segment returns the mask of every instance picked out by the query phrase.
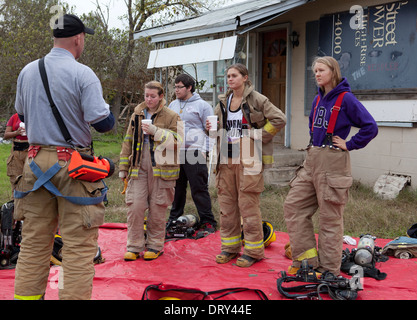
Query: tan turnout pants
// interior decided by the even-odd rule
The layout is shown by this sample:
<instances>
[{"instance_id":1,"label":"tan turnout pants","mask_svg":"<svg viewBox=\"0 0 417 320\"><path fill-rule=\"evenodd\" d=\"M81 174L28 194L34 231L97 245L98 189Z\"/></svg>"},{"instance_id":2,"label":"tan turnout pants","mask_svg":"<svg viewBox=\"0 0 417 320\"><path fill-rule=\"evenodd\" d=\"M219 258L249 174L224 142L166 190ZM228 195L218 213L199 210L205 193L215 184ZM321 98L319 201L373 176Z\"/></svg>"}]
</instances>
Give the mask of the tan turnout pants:
<instances>
[{"instance_id":1,"label":"tan turnout pants","mask_svg":"<svg viewBox=\"0 0 417 320\"><path fill-rule=\"evenodd\" d=\"M327 270L339 276L343 246L343 211L348 198L348 192L352 182L350 158L349 152L327 148L312 147L307 150L307 157L290 184L291 188L287 196L284 206L284 213L291 246L293 263L293 267L300 267L302 260L307 259L310 265L322 272ZM317 247L312 218L319 207L319 222L318 243Z\"/></svg>"},{"instance_id":2,"label":"tan turnout pants","mask_svg":"<svg viewBox=\"0 0 417 320\"><path fill-rule=\"evenodd\" d=\"M243 230L245 243L243 254L247 255L258 260L264 258L264 250L262 220L260 209L260 195L264 188L263 172L254 175L244 174L244 168L242 164L220 164L216 180L218 191L218 199L220 207L220 222L221 250L230 253L240 253L242 245L241 237L242 233L241 217L243 222Z\"/></svg>"},{"instance_id":3,"label":"tan turnout pants","mask_svg":"<svg viewBox=\"0 0 417 320\"><path fill-rule=\"evenodd\" d=\"M143 148L141 163L138 175L138 179L129 179L125 201L128 206L127 221L128 230L127 243L127 251L139 253L145 250L145 248L158 251L162 251L164 246L165 237L166 219L167 207L172 204L175 190L175 180L164 180L158 177L154 177L153 172L149 148L146 143ZM149 208L146 223L146 243L145 241L144 230L145 212Z\"/></svg>"},{"instance_id":4,"label":"tan turnout pants","mask_svg":"<svg viewBox=\"0 0 417 320\"><path fill-rule=\"evenodd\" d=\"M76 205L63 198L54 196L43 187L31 193L21 199L15 199L15 220L23 220L22 238L21 247L15 273L15 299L24 300L30 300L41 299L45 293L50 273L50 261L54 239L58 227L64 243L62 251L63 258L62 263L63 282L59 282L59 299L86 300L91 299L93 279L95 273L93 260L97 252L98 227L104 222L104 204L92 205ZM95 197L104 186L103 182L86 182L69 177L66 161L60 161L62 169L50 180L64 196ZM28 159L25 164L22 177L18 180L16 190L25 191L31 190L37 179L29 166L29 161L34 161L44 173L57 162L57 152L55 147L42 147L34 159Z\"/></svg>"}]
</instances>

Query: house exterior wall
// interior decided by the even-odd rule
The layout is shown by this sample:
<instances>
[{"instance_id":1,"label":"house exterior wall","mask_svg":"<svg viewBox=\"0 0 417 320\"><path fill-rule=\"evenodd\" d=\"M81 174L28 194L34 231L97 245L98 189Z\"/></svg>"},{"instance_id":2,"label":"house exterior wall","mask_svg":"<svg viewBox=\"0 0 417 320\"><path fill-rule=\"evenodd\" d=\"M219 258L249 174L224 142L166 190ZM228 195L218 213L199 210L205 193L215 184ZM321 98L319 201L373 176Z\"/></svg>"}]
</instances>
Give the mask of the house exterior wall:
<instances>
[{"instance_id":1,"label":"house exterior wall","mask_svg":"<svg viewBox=\"0 0 417 320\"><path fill-rule=\"evenodd\" d=\"M317 21L324 15L347 12L354 6L371 7L394 2L391 0L367 0L359 2L355 0L315 0L294 9L265 24L249 32L247 40L248 49L247 54L247 62L250 74L255 85L259 91L259 73L262 69L258 47L259 43L259 35L267 30L289 28L288 32L297 31L300 35L298 47L288 49L287 57L289 70L287 84L291 88L287 92L287 116L289 133L286 138L286 145L296 150L305 148L309 142L308 119L305 109L306 103L311 105L312 101L306 101L306 92L305 87L307 66L306 25L313 21ZM412 121L417 121L417 91L413 91L412 95L407 97L403 96L397 100L393 100L391 94L396 94L396 90L380 95L378 99L358 96L359 99L374 117L379 125L379 135L362 150L355 150L351 152L352 166L352 172L355 179L370 186L374 185L379 176L385 174L399 174L411 177L411 186L417 189L417 127L411 127L407 128L390 126L386 122L395 121ZM400 4L414 3L414 9L417 0L401 1ZM410 42L416 38L417 29L410 37ZM417 73L410 78L417 84ZM352 129L351 135L356 133L358 129Z\"/></svg>"},{"instance_id":2,"label":"house exterior wall","mask_svg":"<svg viewBox=\"0 0 417 320\"><path fill-rule=\"evenodd\" d=\"M308 116L305 116L305 102L306 52L305 31L307 22L319 19L322 15L348 11L351 6L359 4L363 6L373 6L388 2L378 1L349 1L317 0L293 10L273 21L273 24L291 23L292 29L297 31L300 35L300 45L292 50L291 59L291 109L291 113L286 115L291 122L290 145L291 149L298 149L305 148L309 141L308 130ZM417 188L417 128L406 128L383 126L379 126L379 135L362 150L355 150L351 152L353 178L367 185L373 186L380 175L390 173L411 176L411 188ZM378 112L378 105L385 105L396 104L395 108L400 108L404 105L415 104L417 100L395 100L361 101L376 119L382 117ZM351 135L357 132L357 129L353 129Z\"/></svg>"}]
</instances>

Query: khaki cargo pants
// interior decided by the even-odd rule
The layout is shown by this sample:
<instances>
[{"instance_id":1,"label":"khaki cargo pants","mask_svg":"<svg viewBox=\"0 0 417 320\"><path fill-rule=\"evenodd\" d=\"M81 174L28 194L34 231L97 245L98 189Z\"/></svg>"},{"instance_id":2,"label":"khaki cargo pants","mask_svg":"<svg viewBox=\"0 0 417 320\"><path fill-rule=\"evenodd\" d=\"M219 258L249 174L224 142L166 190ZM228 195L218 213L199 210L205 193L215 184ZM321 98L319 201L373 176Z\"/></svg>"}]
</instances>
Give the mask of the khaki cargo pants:
<instances>
[{"instance_id":1,"label":"khaki cargo pants","mask_svg":"<svg viewBox=\"0 0 417 320\"><path fill-rule=\"evenodd\" d=\"M22 174L25 162L28 152L27 150L21 151L12 150L7 160L7 176L9 177L12 188L12 200L13 198L13 191L15 187L15 182L17 177Z\"/></svg>"},{"instance_id":2,"label":"khaki cargo pants","mask_svg":"<svg viewBox=\"0 0 417 320\"><path fill-rule=\"evenodd\" d=\"M310 265L322 272L327 270L339 276L343 246L343 211L348 198L349 189L352 184L350 157L349 152L327 148L312 147L307 150L307 157L290 184L291 188L284 204L284 213L292 251L293 267L300 267L302 260L308 259ZM319 208L319 222L318 245L317 247L312 217Z\"/></svg>"},{"instance_id":3,"label":"khaki cargo pants","mask_svg":"<svg viewBox=\"0 0 417 320\"><path fill-rule=\"evenodd\" d=\"M241 164L220 164L216 178L216 182L218 190L218 199L220 207L220 223L221 251L232 253L240 253L242 245L241 237L243 221L243 230L245 243L243 254L247 255L258 260L264 258L264 250L262 220L260 209L260 195L264 188L263 170L257 174L252 175L244 173L246 168Z\"/></svg>"},{"instance_id":4,"label":"khaki cargo pants","mask_svg":"<svg viewBox=\"0 0 417 320\"><path fill-rule=\"evenodd\" d=\"M164 180L158 177L154 177L149 148L147 144L143 148L140 168L138 174L138 179L129 179L125 200L128 207L127 220L128 233L127 238L127 251L139 253L145 250L145 248L159 251L163 250L165 238L166 222L167 207L172 204L174 198L175 186L175 180ZM145 242L144 230L145 212L149 208L146 223L146 240Z\"/></svg>"},{"instance_id":5,"label":"khaki cargo pants","mask_svg":"<svg viewBox=\"0 0 417 320\"><path fill-rule=\"evenodd\" d=\"M54 196L42 186L40 189L30 193L22 199L15 199L15 219L20 220L24 219L22 233L21 249L15 272L15 299L28 300L33 300L42 298L47 288L50 266L50 261L55 234L58 228L62 237L64 245L62 251L63 258L62 263L63 282L59 284L59 299L86 300L91 299L93 279L95 273L93 260L97 252L98 227L104 222L104 204L92 205L76 205L63 198ZM63 168L50 180L64 196L93 197L101 194L99 190L104 187L103 182L86 182L69 178L66 161L59 161ZM34 161L44 173L57 162L57 150L52 147L42 147L34 159L28 159L25 164L22 178L18 179L16 190L25 191L31 190L37 178L32 172L29 166L29 161Z\"/></svg>"}]
</instances>

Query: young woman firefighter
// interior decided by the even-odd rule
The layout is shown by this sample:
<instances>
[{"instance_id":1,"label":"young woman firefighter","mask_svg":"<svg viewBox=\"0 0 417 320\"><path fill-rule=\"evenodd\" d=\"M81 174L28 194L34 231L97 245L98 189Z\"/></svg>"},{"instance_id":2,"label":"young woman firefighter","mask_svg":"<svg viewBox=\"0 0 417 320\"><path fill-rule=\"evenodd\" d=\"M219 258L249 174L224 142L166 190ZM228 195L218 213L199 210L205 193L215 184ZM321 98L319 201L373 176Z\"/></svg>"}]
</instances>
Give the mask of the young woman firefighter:
<instances>
[{"instance_id":1,"label":"young woman firefighter","mask_svg":"<svg viewBox=\"0 0 417 320\"><path fill-rule=\"evenodd\" d=\"M309 119L310 144L307 148L307 155L303 164L298 170L296 176L290 183L290 189L284 204L284 214L290 241L292 264L289 268L288 273L293 274L300 268L302 260L307 259L309 264L319 272L330 272L337 276L340 272L343 238L343 211L348 198L348 192L352 182L350 158L349 151L365 147L378 133L378 128L373 118L365 108L354 96L346 79L342 77L338 63L333 57L319 57L314 61L312 66L319 89L318 94L314 99ZM320 217L317 247L312 217L318 208ZM351 127L356 127L360 130L347 141Z\"/></svg>"},{"instance_id":2,"label":"young woman firefighter","mask_svg":"<svg viewBox=\"0 0 417 320\"><path fill-rule=\"evenodd\" d=\"M216 185L218 189L218 199L220 207L220 217L221 253L216 256L216 263L226 263L238 256L242 246L242 230L244 235L244 247L243 254L236 260L236 265L240 267L247 267L264 258L264 239L260 206L260 195L264 188L263 169L273 163L273 144L272 140L276 133L286 125L286 116L263 95L255 91L249 79L247 68L241 64L234 64L227 69L227 78L229 89L226 94L219 96L220 101L213 112L218 116L219 130L217 134L217 145L218 159L216 171ZM206 123L207 130L211 129L210 121Z\"/></svg>"},{"instance_id":3,"label":"young woman firefighter","mask_svg":"<svg viewBox=\"0 0 417 320\"><path fill-rule=\"evenodd\" d=\"M181 144L182 140L177 133L177 122L181 121L178 115L173 111L167 108L162 85L158 82L152 81L145 85L145 101L136 107L130 121L120 154L119 177L128 180L125 200L128 207L127 220L128 231L127 242L127 251L124 256L125 261L133 261L140 257L140 253L146 249L143 255L145 260L154 260L162 254L164 245L167 207L172 203L174 196L175 181L179 175L179 165L176 160L176 146ZM144 233L145 212L148 208L146 227L146 240ZM145 123L147 119L151 120L151 124Z\"/></svg>"}]
</instances>

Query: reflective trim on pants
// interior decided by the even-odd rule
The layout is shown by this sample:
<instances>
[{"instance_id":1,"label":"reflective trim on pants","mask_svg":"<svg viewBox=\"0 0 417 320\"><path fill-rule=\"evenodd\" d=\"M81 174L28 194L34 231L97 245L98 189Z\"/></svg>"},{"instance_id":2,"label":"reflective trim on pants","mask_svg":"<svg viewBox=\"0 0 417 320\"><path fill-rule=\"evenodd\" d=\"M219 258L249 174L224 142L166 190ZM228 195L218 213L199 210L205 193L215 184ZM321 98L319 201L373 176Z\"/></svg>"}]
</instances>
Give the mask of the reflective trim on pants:
<instances>
[{"instance_id":1,"label":"reflective trim on pants","mask_svg":"<svg viewBox=\"0 0 417 320\"><path fill-rule=\"evenodd\" d=\"M341 254L343 247L343 213L348 197L349 189L352 183L351 169L349 152L328 148L312 147L307 150L307 156L302 166L297 170L296 175L290 183L290 189L284 204L284 214L291 245L294 267L298 267L304 254L313 248L317 248L318 254L309 259L308 263L319 270L327 270L336 275L340 274ZM318 240L316 239L313 218L315 214L319 214L319 221Z\"/></svg>"},{"instance_id":2,"label":"reflective trim on pants","mask_svg":"<svg viewBox=\"0 0 417 320\"><path fill-rule=\"evenodd\" d=\"M260 210L260 195L264 188L263 174L249 175L245 175L245 166L238 164L220 164L216 179L216 184L218 188L218 200L221 212L220 219L220 233L222 241L222 245L221 250L232 253L239 253L241 250L241 241L232 241L224 242L223 239L240 239L243 230L245 243L243 254L247 255L255 259L259 260L264 258L263 231L262 222L262 218Z\"/></svg>"},{"instance_id":3,"label":"reflective trim on pants","mask_svg":"<svg viewBox=\"0 0 417 320\"><path fill-rule=\"evenodd\" d=\"M166 218L166 209L173 201L175 189L175 180L164 180L154 175L149 148L146 145L143 150L140 170L136 169L138 179L130 179L126 191L125 201L128 207L127 218L127 251L136 252L140 252L146 249L152 249L158 251L162 251L164 247ZM148 212L146 226L146 239L144 229L145 213L148 208Z\"/></svg>"},{"instance_id":4,"label":"reflective trim on pants","mask_svg":"<svg viewBox=\"0 0 417 320\"><path fill-rule=\"evenodd\" d=\"M254 242L249 241L245 240L245 248L250 250L252 249L256 249L263 248L264 246L264 244L263 240Z\"/></svg>"},{"instance_id":5,"label":"reflective trim on pants","mask_svg":"<svg viewBox=\"0 0 417 320\"><path fill-rule=\"evenodd\" d=\"M43 300L43 293L42 295L26 296L16 295L15 293L14 298L14 300Z\"/></svg>"},{"instance_id":6,"label":"reflective trim on pants","mask_svg":"<svg viewBox=\"0 0 417 320\"><path fill-rule=\"evenodd\" d=\"M239 236L235 236L237 237L221 238L221 241L222 245L227 246L234 246L241 243L241 237Z\"/></svg>"}]
</instances>

